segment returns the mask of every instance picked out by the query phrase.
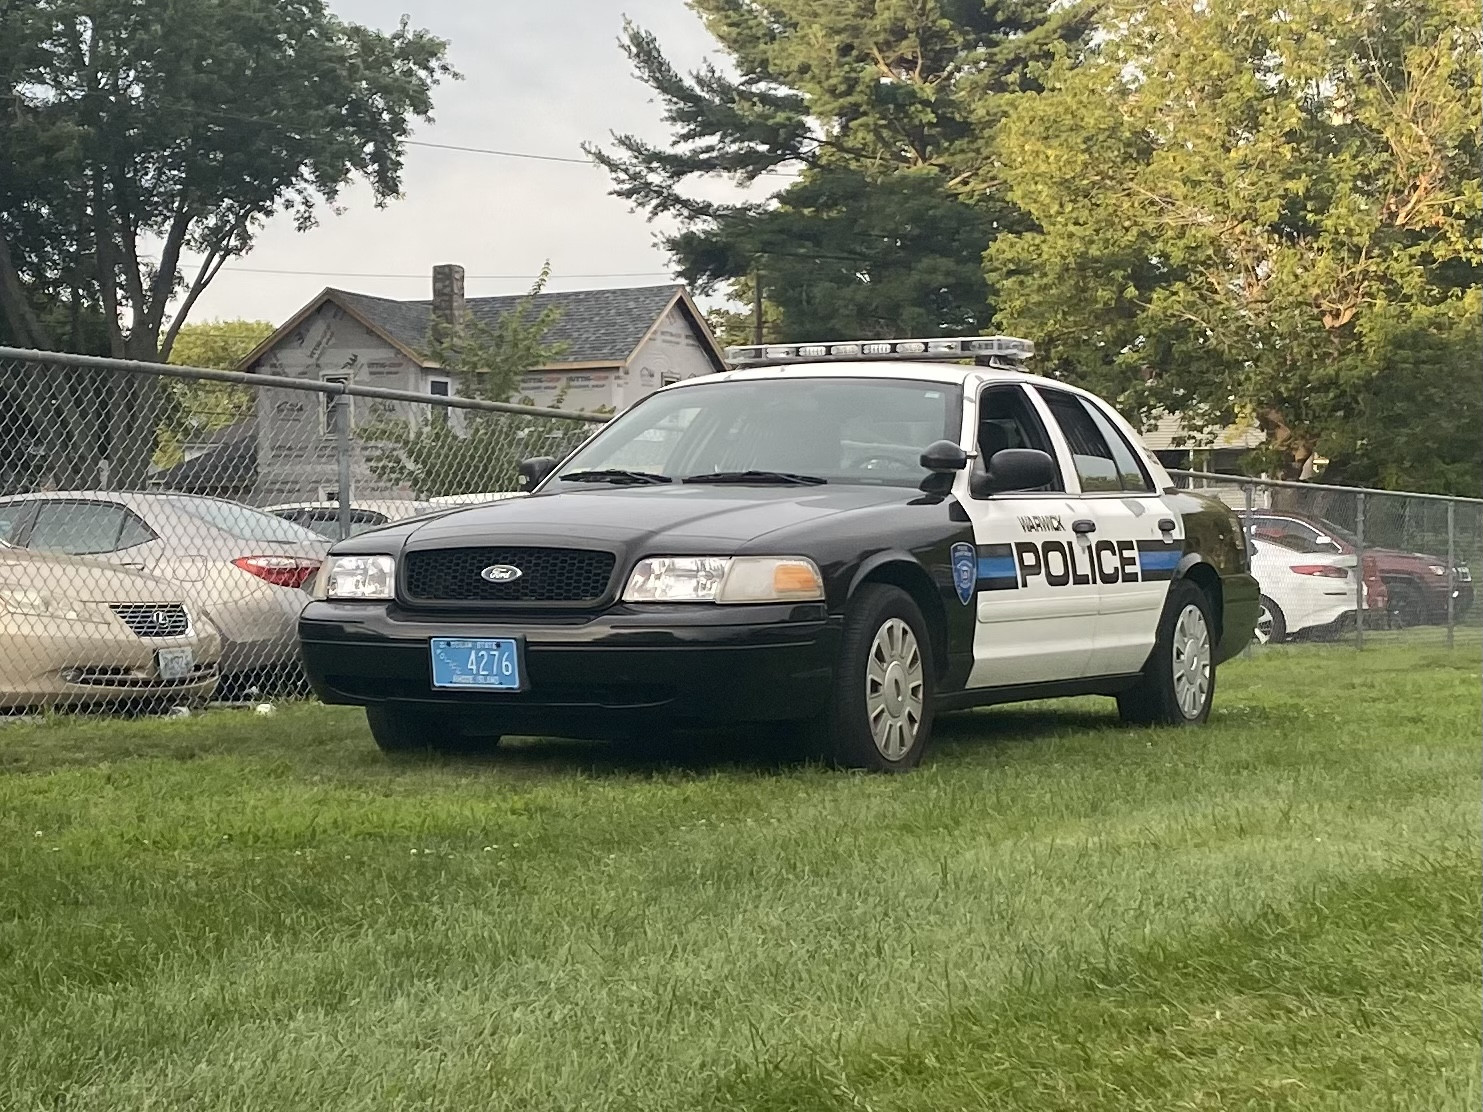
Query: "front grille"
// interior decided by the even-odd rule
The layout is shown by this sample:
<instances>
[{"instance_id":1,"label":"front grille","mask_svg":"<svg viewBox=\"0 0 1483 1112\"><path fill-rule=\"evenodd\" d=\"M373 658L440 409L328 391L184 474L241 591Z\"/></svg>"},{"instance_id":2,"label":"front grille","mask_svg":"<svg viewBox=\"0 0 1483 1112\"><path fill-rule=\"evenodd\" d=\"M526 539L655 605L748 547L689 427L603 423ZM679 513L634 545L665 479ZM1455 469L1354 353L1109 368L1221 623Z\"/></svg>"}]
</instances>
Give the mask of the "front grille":
<instances>
[{"instance_id":1,"label":"front grille","mask_svg":"<svg viewBox=\"0 0 1483 1112\"><path fill-rule=\"evenodd\" d=\"M589 550L529 547L479 547L413 551L404 556L404 594L408 602L573 603L596 602L606 594L617 558L610 552ZM506 582L493 582L481 576L483 569L501 565L520 569L519 577Z\"/></svg>"},{"instance_id":2,"label":"front grille","mask_svg":"<svg viewBox=\"0 0 1483 1112\"><path fill-rule=\"evenodd\" d=\"M189 618L184 607L179 604L118 604L110 606L113 611L136 636L147 638L164 638L184 636L189 632Z\"/></svg>"}]
</instances>

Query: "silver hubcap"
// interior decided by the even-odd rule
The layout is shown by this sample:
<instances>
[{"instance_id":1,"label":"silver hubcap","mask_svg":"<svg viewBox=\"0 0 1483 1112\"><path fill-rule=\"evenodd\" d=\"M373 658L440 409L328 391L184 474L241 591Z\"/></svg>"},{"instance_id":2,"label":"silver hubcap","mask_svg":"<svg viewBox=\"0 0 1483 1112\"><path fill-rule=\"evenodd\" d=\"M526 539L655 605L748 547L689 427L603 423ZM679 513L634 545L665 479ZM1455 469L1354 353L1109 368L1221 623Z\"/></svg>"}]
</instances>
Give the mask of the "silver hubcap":
<instances>
[{"instance_id":1,"label":"silver hubcap","mask_svg":"<svg viewBox=\"0 0 1483 1112\"><path fill-rule=\"evenodd\" d=\"M866 707L874 743L883 757L893 761L901 759L914 745L921 724L925 689L921 651L911 628L899 618L891 618L879 628L871 645L866 672Z\"/></svg>"},{"instance_id":2,"label":"silver hubcap","mask_svg":"<svg viewBox=\"0 0 1483 1112\"><path fill-rule=\"evenodd\" d=\"M1261 644L1268 644L1271 638L1274 621L1273 615L1266 604L1262 602L1256 626L1254 630L1254 642Z\"/></svg>"},{"instance_id":3,"label":"silver hubcap","mask_svg":"<svg viewBox=\"0 0 1483 1112\"><path fill-rule=\"evenodd\" d=\"M1189 719L1197 717L1204 706L1210 689L1211 663L1211 645L1206 621L1198 606L1187 604L1176 623L1173 640L1173 677L1174 693L1184 716Z\"/></svg>"}]
</instances>

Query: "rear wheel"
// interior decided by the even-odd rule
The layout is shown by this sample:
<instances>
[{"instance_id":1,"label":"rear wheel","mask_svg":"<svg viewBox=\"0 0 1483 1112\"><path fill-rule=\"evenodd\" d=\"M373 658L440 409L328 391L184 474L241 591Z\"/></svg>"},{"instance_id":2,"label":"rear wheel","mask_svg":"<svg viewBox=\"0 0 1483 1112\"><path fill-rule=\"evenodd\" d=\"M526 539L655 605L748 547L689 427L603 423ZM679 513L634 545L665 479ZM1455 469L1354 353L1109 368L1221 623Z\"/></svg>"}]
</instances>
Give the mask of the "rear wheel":
<instances>
[{"instance_id":1,"label":"rear wheel","mask_svg":"<svg viewBox=\"0 0 1483 1112\"><path fill-rule=\"evenodd\" d=\"M367 723L378 747L385 753L434 752L463 752L494 747L499 741L498 735L471 736L461 723L447 715L400 705L389 704L366 708Z\"/></svg>"},{"instance_id":2,"label":"rear wheel","mask_svg":"<svg viewBox=\"0 0 1483 1112\"><path fill-rule=\"evenodd\" d=\"M1121 719L1133 724L1186 726L1203 723L1208 717L1215 689L1214 636L1210 602L1205 593L1187 579L1173 582L1159 624L1155 646L1136 685L1116 698Z\"/></svg>"},{"instance_id":3,"label":"rear wheel","mask_svg":"<svg viewBox=\"0 0 1483 1112\"><path fill-rule=\"evenodd\" d=\"M1276 602L1263 594L1260 598L1260 609L1252 640L1259 644L1276 644L1285 641L1287 637L1287 630L1284 613Z\"/></svg>"},{"instance_id":4,"label":"rear wheel","mask_svg":"<svg viewBox=\"0 0 1483 1112\"><path fill-rule=\"evenodd\" d=\"M930 736L933 714L933 669L927 624L914 600L904 590L884 584L868 584L859 591L847 610L826 733L834 761L842 766L885 772L905 772L918 764Z\"/></svg>"}]
</instances>

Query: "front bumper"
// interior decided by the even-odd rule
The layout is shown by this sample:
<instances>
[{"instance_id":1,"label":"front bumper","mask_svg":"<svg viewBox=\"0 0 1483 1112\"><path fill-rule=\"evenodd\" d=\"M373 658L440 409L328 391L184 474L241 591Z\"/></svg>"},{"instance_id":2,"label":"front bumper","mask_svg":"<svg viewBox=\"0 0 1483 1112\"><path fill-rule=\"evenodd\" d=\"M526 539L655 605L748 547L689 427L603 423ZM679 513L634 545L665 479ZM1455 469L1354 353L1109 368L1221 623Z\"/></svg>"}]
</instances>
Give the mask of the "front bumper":
<instances>
[{"instance_id":1,"label":"front bumper","mask_svg":"<svg viewBox=\"0 0 1483 1112\"><path fill-rule=\"evenodd\" d=\"M446 616L412 613L391 605L315 601L306 608L297 623L303 661L315 693L326 703L355 705L418 704L478 720L481 728L501 733L605 737L647 724L706 725L777 721L809 717L826 707L841 628L821 604L728 607L697 605L616 606L598 616L533 618ZM468 638L519 638L528 688L520 693L451 691L432 688L430 639L449 636Z\"/></svg>"},{"instance_id":2,"label":"front bumper","mask_svg":"<svg viewBox=\"0 0 1483 1112\"><path fill-rule=\"evenodd\" d=\"M0 615L0 709L11 710L44 707L71 707L157 701L192 701L209 697L217 687L221 640L208 623L201 623L190 633L181 637L141 639L119 625L86 624L43 617ZM195 667L183 678L166 680L159 675L157 653L161 649L190 649Z\"/></svg>"}]
</instances>

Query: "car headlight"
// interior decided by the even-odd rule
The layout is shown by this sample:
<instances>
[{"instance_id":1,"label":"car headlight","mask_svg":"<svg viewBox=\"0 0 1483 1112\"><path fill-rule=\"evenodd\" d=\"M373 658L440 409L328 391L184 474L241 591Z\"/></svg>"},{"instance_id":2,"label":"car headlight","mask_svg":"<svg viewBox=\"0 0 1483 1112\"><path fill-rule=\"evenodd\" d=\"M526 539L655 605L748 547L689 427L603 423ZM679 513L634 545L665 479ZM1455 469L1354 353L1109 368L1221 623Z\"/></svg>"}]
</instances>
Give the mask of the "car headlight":
<instances>
[{"instance_id":1,"label":"car headlight","mask_svg":"<svg viewBox=\"0 0 1483 1112\"><path fill-rule=\"evenodd\" d=\"M80 604L66 601L34 589L18 588L14 589L0 589L0 611L18 616L43 617L59 620L79 621L106 624L106 618Z\"/></svg>"},{"instance_id":2,"label":"car headlight","mask_svg":"<svg viewBox=\"0 0 1483 1112\"><path fill-rule=\"evenodd\" d=\"M813 561L800 557L655 557L639 561L629 578L622 598L627 602L688 602L743 603L813 601L824 599L822 576Z\"/></svg>"},{"instance_id":3,"label":"car headlight","mask_svg":"<svg viewBox=\"0 0 1483 1112\"><path fill-rule=\"evenodd\" d=\"M334 600L387 600L394 597L395 579L395 562L393 557L385 555L365 556L331 556L326 559L315 582L313 593L316 598Z\"/></svg>"}]
</instances>

